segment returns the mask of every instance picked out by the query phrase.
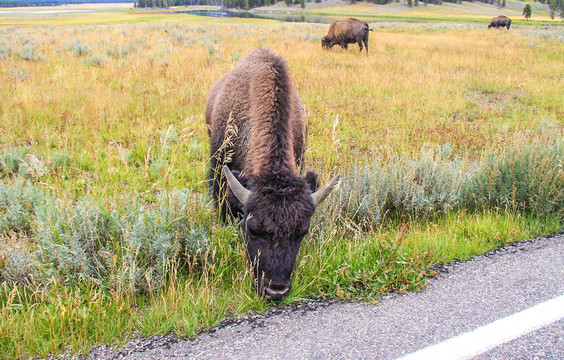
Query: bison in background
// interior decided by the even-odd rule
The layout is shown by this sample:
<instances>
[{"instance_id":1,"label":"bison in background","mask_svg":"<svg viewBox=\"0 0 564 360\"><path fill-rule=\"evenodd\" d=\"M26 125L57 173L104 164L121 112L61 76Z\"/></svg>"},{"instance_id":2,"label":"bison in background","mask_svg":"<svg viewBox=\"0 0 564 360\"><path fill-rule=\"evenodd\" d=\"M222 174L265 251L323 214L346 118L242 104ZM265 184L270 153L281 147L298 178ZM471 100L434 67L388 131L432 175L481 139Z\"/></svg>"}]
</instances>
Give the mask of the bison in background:
<instances>
[{"instance_id":1,"label":"bison in background","mask_svg":"<svg viewBox=\"0 0 564 360\"><path fill-rule=\"evenodd\" d=\"M511 24L511 20L509 17L501 15L496 17L492 18L490 24L488 25L488 29L493 27L494 28L500 28L506 27L508 31L509 29Z\"/></svg>"},{"instance_id":2,"label":"bison in background","mask_svg":"<svg viewBox=\"0 0 564 360\"><path fill-rule=\"evenodd\" d=\"M330 49L335 45L339 45L344 49L348 49L348 43L358 43L361 53L363 49L363 43L366 48L366 52L368 56L368 49L369 31L372 31L367 23L353 18L349 18L342 20L336 20L331 23L329 29L328 34L321 39L322 49Z\"/></svg>"},{"instance_id":3,"label":"bison in background","mask_svg":"<svg viewBox=\"0 0 564 360\"><path fill-rule=\"evenodd\" d=\"M338 175L317 191L317 175L309 171L304 179L299 173L306 149L307 124L304 107L292 83L287 65L283 59L267 49L254 49L230 71L220 78L211 89L206 110L206 120L211 143L210 177L213 197L223 219L228 211L234 215L242 215L241 229L247 245L247 257L253 268L256 289L260 295L272 300L281 300L289 293L291 285L290 280L301 241L308 232L311 218L318 204L326 198L339 180Z\"/></svg>"}]
</instances>

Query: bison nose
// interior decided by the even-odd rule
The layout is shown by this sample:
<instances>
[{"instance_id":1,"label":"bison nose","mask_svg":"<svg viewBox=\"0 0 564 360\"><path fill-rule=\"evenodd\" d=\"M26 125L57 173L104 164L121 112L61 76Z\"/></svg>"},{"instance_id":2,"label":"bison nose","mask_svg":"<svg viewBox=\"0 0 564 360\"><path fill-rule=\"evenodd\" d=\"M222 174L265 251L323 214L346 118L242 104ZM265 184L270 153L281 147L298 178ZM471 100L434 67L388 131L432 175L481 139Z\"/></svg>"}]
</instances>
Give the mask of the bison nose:
<instances>
[{"instance_id":1,"label":"bison nose","mask_svg":"<svg viewBox=\"0 0 564 360\"><path fill-rule=\"evenodd\" d=\"M271 300L278 301L282 300L289 292L291 287L289 283L288 284L284 284L270 283L265 289L265 296L266 298Z\"/></svg>"}]
</instances>

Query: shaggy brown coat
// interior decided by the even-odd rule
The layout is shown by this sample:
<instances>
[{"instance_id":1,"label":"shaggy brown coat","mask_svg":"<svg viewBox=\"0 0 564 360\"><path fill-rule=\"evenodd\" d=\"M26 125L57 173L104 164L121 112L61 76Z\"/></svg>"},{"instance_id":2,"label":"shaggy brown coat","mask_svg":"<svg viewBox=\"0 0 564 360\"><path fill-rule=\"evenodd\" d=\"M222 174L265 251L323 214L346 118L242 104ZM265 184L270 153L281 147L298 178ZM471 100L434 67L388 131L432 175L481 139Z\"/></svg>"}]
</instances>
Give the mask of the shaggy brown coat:
<instances>
[{"instance_id":1,"label":"shaggy brown coat","mask_svg":"<svg viewBox=\"0 0 564 360\"><path fill-rule=\"evenodd\" d=\"M501 28L505 27L509 30L511 23L511 19L506 16L503 15L492 18L490 23L487 28Z\"/></svg>"},{"instance_id":2,"label":"shaggy brown coat","mask_svg":"<svg viewBox=\"0 0 564 360\"><path fill-rule=\"evenodd\" d=\"M304 106L292 83L284 60L267 49L255 49L239 62L236 67L226 74L211 88L206 109L206 121L211 142L212 155L223 146L226 130L229 125L237 130L237 135L232 138L230 148L234 151L229 168L241 171L247 175L259 175L264 173L289 171L295 173L302 162L306 147L307 123Z\"/></svg>"},{"instance_id":3,"label":"shaggy brown coat","mask_svg":"<svg viewBox=\"0 0 564 360\"><path fill-rule=\"evenodd\" d=\"M332 22L329 28L328 34L322 38L322 48L329 49L333 46L338 45L344 49L348 49L348 43L358 43L361 53L363 48L363 43L366 48L366 52L368 56L368 49L369 31L372 31L367 23L353 18L347 18L349 19L337 20Z\"/></svg>"},{"instance_id":4,"label":"shaggy brown coat","mask_svg":"<svg viewBox=\"0 0 564 360\"><path fill-rule=\"evenodd\" d=\"M299 174L306 147L307 124L304 107L292 83L286 63L282 58L266 49L256 49L250 53L216 83L211 89L206 110L206 119L211 143L210 154L210 176L213 196L223 219L227 213L243 216L241 226L247 245L247 256L252 264L256 281L255 285L260 294L278 301L289 293L290 279L302 239L309 230L310 220L317 204L325 198L338 180L338 176L316 194L317 175L309 171L304 180ZM227 176L229 191L227 191L225 177Z\"/></svg>"}]
</instances>

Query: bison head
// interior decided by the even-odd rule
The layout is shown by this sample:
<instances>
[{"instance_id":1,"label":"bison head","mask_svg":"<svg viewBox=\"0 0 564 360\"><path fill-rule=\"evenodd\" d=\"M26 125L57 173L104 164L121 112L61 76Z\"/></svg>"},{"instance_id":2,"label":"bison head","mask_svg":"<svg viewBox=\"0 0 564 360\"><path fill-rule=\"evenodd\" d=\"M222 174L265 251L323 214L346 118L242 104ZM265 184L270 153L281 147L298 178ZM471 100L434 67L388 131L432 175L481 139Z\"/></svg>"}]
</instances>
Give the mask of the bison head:
<instances>
[{"instance_id":1,"label":"bison head","mask_svg":"<svg viewBox=\"0 0 564 360\"><path fill-rule=\"evenodd\" d=\"M258 293L268 299L278 301L282 299L289 293L291 286L291 276L302 239L309 231L311 218L318 204L326 198L339 180L339 174L319 190L315 192L317 177L314 173L308 173L305 179L291 175L274 174L254 177L247 179L248 188L247 190L225 165L223 169L230 189L242 206L243 214L242 228L243 236L247 244L247 257L252 266L255 279L255 286Z\"/></svg>"},{"instance_id":2,"label":"bison head","mask_svg":"<svg viewBox=\"0 0 564 360\"><path fill-rule=\"evenodd\" d=\"M331 41L326 37L323 37L321 40L321 44L323 49L327 50L331 49L333 45Z\"/></svg>"}]
</instances>

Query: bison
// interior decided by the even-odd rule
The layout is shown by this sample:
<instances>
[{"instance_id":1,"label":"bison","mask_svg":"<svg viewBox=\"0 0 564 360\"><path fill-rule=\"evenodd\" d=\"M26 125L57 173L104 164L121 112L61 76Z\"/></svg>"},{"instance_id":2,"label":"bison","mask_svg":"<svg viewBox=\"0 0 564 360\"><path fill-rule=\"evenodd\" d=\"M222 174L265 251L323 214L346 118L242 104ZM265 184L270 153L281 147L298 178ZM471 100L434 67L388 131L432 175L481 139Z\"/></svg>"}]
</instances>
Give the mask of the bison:
<instances>
[{"instance_id":1,"label":"bison","mask_svg":"<svg viewBox=\"0 0 564 360\"><path fill-rule=\"evenodd\" d=\"M321 39L322 49L330 49L335 45L339 45L344 49L348 49L348 43L358 43L361 53L363 48L363 43L366 48L366 52L368 56L368 49L369 31L372 31L367 23L353 18L350 18L342 20L336 20L331 23L329 29L328 34Z\"/></svg>"},{"instance_id":2,"label":"bison","mask_svg":"<svg viewBox=\"0 0 564 360\"><path fill-rule=\"evenodd\" d=\"M301 242L310 227L310 221L318 204L328 196L339 180L339 174L317 191L317 175L309 171L305 177L300 176L306 147L307 125L304 107L292 83L287 65L281 57L266 49L255 49L215 83L210 91L206 111L206 122L211 143L210 154L210 177L212 194L222 219L228 212L232 216L240 216L242 233L247 246L246 253L253 270L257 292L268 299L279 301L289 293L291 285L290 279Z\"/></svg>"},{"instance_id":3,"label":"bison","mask_svg":"<svg viewBox=\"0 0 564 360\"><path fill-rule=\"evenodd\" d=\"M505 27L509 30L511 24L511 20L509 17L501 15L496 17L492 18L490 24L488 25L488 29L493 27L494 28L501 28Z\"/></svg>"}]
</instances>

